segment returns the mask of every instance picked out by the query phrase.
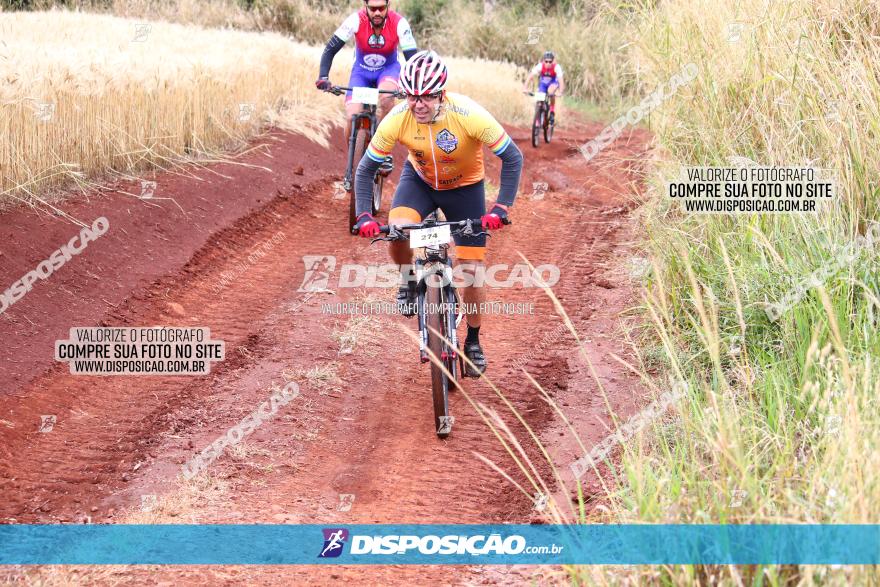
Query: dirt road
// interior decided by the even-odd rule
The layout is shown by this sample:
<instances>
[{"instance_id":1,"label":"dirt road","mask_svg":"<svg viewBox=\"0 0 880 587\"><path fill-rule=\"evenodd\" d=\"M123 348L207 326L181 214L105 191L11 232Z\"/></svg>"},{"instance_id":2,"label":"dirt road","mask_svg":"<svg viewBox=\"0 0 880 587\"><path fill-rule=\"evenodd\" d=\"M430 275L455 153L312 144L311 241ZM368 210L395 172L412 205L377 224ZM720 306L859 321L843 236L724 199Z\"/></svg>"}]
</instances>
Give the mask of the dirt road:
<instances>
[{"instance_id":1,"label":"dirt road","mask_svg":"<svg viewBox=\"0 0 880 587\"><path fill-rule=\"evenodd\" d=\"M337 263L387 263L386 248L344 234L346 202L334 187L344 157L340 148L324 149L298 136L275 132L258 141L258 148L238 161L192 170L190 175L158 173L153 199L139 199L140 183L119 184L61 207L86 225L102 215L110 221L110 231L0 315L0 519L5 523L161 522L174 523L502 523L537 519L533 502L474 455L484 455L521 483L523 478L500 444L460 393L451 398L456 427L448 440L438 440L432 430L429 369L418 361L417 347L401 329L415 330L414 322L398 316L355 317L328 313L325 305L359 300L392 301L395 289L337 288L332 274L328 293L300 291L305 275L304 255L331 256ZM609 354L628 355L617 331L620 313L633 303L633 285L627 276L629 213L648 139L641 131L622 138L588 164L573 147L597 135L601 126L589 125L558 134L553 143L533 150L524 129L511 132L527 158L513 225L490 238L488 263L518 263L520 251L534 264L558 263L562 276L554 289L573 319L615 410L624 415L638 409L646 392ZM605 404L547 297L539 288L490 290L488 300L530 306L532 313L488 316L482 330L490 377L541 436L563 471L580 455L558 419L513 364L519 360L555 398L589 447L603 439L609 419ZM53 346L72 326L204 326L226 343L226 357L207 377L94 377L69 375L67 365L53 361ZM86 577L103 582L228 584L324 584L331 578L366 584L412 583L415 578L451 584L509 583L508 570L481 568L271 568L217 567L171 568L37 569L44 579ZM18 209L0 216L0 233L6 237L0 256L0 287L7 288L80 230L62 217ZM198 482L181 482L180 465L267 400L273 387L297 380L302 394L215 463ZM467 391L511 421L510 413L487 384L467 379ZM497 180L498 165L490 155L488 178ZM51 431L39 432L45 416L55 416ZM516 570L516 578L548 570Z\"/></svg>"}]
</instances>

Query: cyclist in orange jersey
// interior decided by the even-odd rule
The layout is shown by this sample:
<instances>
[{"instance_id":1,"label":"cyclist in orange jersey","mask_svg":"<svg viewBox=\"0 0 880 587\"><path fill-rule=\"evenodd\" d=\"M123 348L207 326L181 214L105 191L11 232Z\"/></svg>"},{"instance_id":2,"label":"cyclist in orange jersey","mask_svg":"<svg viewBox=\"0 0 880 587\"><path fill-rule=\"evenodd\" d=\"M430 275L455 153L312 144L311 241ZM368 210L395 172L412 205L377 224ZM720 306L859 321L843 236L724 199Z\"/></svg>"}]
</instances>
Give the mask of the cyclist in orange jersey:
<instances>
[{"instance_id":1,"label":"cyclist in orange jersey","mask_svg":"<svg viewBox=\"0 0 880 587\"><path fill-rule=\"evenodd\" d=\"M409 155L402 171L389 215L389 224L417 223L439 207L448 221L481 218L483 229L500 230L516 197L523 163L523 154L495 118L471 98L444 90L449 72L441 59L434 51L421 51L408 60L401 73L400 84L408 99L392 110L380 125L358 167L356 180L357 222L353 227L361 237L372 238L378 234L379 224L370 213L371 200L370 179L398 141L407 147ZM457 262L472 278L470 285L462 289L462 299L469 307L479 307L486 297L476 276L484 264L486 235L469 237L458 235L455 240ZM401 268L401 285L397 295L403 315L414 316L415 278L412 274L412 252L407 242L390 242L390 255ZM464 352L476 367L476 371L468 367L469 375L477 376L486 369L486 360L479 339L482 317L481 313L467 313L468 332ZM483 144L502 160L499 194L490 211L486 213L483 154Z\"/></svg>"}]
</instances>

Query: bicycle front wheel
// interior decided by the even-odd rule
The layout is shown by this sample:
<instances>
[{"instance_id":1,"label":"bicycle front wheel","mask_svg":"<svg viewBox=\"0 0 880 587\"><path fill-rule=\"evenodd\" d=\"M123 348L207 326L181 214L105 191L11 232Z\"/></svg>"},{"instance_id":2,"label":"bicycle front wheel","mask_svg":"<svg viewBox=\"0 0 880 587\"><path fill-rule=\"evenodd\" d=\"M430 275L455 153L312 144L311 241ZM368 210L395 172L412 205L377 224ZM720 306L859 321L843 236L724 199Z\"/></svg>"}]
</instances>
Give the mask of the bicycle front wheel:
<instances>
[{"instance_id":1,"label":"bicycle front wheel","mask_svg":"<svg viewBox=\"0 0 880 587\"><path fill-rule=\"evenodd\" d=\"M458 312L460 302L459 297L454 285L450 284L444 288L446 307L452 309L444 314L446 328L447 338L457 345L457 341L451 335L455 333L460 322L464 318L464 314ZM454 392L459 386L460 370L459 372L460 354L460 350L456 346L452 346L447 350L451 350L449 357L445 364L451 375L448 387L448 392Z\"/></svg>"},{"instance_id":2,"label":"bicycle front wheel","mask_svg":"<svg viewBox=\"0 0 880 587\"><path fill-rule=\"evenodd\" d=\"M369 129L358 129L354 150L354 165L352 187L349 196L349 230L357 222L356 207L356 190L357 192L356 170L357 166L366 152L371 137Z\"/></svg>"},{"instance_id":3,"label":"bicycle front wheel","mask_svg":"<svg viewBox=\"0 0 880 587\"><path fill-rule=\"evenodd\" d=\"M535 114L532 127L532 143L533 147L537 148L539 143L539 138L542 126L543 126L543 107L542 103L537 103L535 108Z\"/></svg>"},{"instance_id":4,"label":"bicycle front wheel","mask_svg":"<svg viewBox=\"0 0 880 587\"><path fill-rule=\"evenodd\" d=\"M548 114L544 123L543 127L544 141L549 144L552 138L555 125L555 120L551 124L550 119L549 114Z\"/></svg>"},{"instance_id":5,"label":"bicycle front wheel","mask_svg":"<svg viewBox=\"0 0 880 587\"><path fill-rule=\"evenodd\" d=\"M448 362L442 359L445 346L442 336L446 334L446 327L443 320L444 314L441 310L441 288L439 284L432 285L428 279L426 285L427 290L426 295L425 322L428 329L428 347L430 351L444 365ZM431 368L432 391L434 412L434 422L438 437L445 438L451 431L451 424L448 401L449 382L447 377L439 365L432 360L430 364Z\"/></svg>"}]
</instances>

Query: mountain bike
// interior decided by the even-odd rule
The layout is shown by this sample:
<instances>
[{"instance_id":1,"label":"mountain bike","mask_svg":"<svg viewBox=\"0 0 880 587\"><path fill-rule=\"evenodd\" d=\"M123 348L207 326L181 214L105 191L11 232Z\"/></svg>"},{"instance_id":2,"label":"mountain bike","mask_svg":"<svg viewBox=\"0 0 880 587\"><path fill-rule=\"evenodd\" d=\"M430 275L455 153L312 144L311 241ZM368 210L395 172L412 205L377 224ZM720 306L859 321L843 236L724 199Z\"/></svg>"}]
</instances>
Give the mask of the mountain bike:
<instances>
[{"instance_id":1,"label":"mountain bike","mask_svg":"<svg viewBox=\"0 0 880 587\"><path fill-rule=\"evenodd\" d=\"M533 147L537 148L539 143L539 137L542 130L545 143L550 143L553 135L556 120L550 121L550 96L545 92L525 92L526 94L535 98L535 113L532 126L532 143Z\"/></svg>"},{"instance_id":2,"label":"mountain bike","mask_svg":"<svg viewBox=\"0 0 880 587\"><path fill-rule=\"evenodd\" d=\"M454 420L449 411L448 393L457 386L460 375L467 376L456 332L465 314L461 311L460 298L453 282L452 262L447 253L450 241L454 235L477 236L488 233L482 232L481 219L468 219L456 222L438 221L433 213L421 223L390 226L386 225L380 226L380 233L388 236L374 238L372 242L383 241L408 240L412 249L424 248L423 254L415 258L416 292L416 312L420 337L420 359L422 363L431 362L432 393L435 425L437 436L444 439L451 433ZM510 224L509 219L504 218L504 224ZM431 355L437 360L431 361Z\"/></svg>"},{"instance_id":3,"label":"mountain bike","mask_svg":"<svg viewBox=\"0 0 880 587\"><path fill-rule=\"evenodd\" d=\"M347 164L342 187L349 193L349 228L357 222L356 213L356 198L354 186L354 178L357 165L365 153L378 124L377 117L377 107L380 94L391 94L400 99L405 95L395 90L380 90L375 88L334 86L327 92L342 96L347 91L352 91L352 101L361 103L363 107L362 111L352 116L351 120ZM372 189L373 199L371 213L376 216L381 207L382 192L385 178L388 174L379 170L374 177Z\"/></svg>"}]
</instances>

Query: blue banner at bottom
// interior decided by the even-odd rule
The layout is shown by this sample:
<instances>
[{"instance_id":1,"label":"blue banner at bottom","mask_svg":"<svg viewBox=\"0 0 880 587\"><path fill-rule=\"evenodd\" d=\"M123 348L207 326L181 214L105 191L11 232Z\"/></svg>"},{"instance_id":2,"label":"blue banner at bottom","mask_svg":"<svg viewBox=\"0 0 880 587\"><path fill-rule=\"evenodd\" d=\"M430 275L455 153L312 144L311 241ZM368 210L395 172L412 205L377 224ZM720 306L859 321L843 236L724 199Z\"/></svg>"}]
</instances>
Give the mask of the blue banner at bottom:
<instances>
[{"instance_id":1,"label":"blue banner at bottom","mask_svg":"<svg viewBox=\"0 0 880 587\"><path fill-rule=\"evenodd\" d=\"M248 564L255 565L328 564L620 564L880 564L880 525L388 525L0 525L0 564Z\"/></svg>"}]
</instances>

